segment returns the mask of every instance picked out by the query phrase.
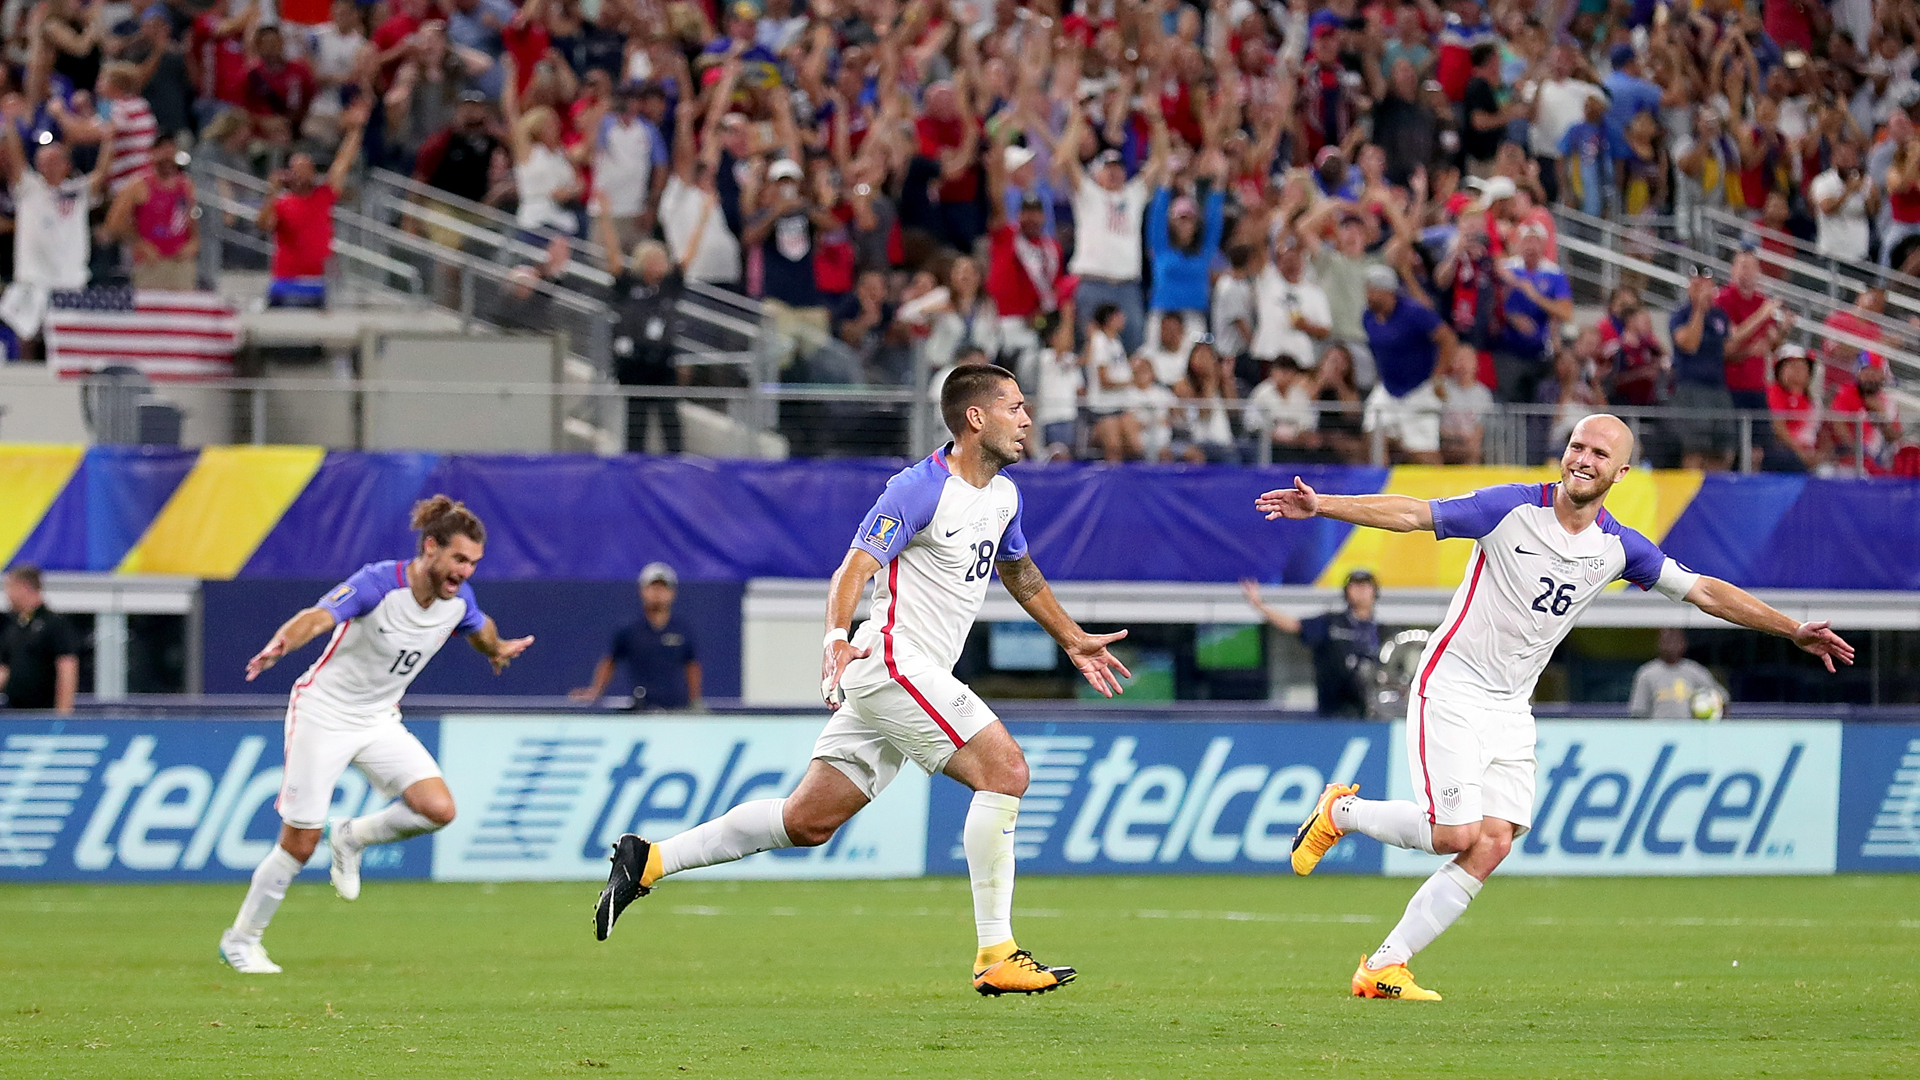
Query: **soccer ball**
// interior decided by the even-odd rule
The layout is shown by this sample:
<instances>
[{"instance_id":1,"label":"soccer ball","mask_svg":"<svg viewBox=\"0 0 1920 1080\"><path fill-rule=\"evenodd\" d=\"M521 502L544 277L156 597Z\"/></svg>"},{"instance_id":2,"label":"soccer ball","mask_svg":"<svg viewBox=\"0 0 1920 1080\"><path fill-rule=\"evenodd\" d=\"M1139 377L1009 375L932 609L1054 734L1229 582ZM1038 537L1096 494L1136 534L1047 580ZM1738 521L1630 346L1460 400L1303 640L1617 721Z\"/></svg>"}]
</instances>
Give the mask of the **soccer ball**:
<instances>
[{"instance_id":1,"label":"soccer ball","mask_svg":"<svg viewBox=\"0 0 1920 1080\"><path fill-rule=\"evenodd\" d=\"M1716 721L1722 718L1724 713L1724 699L1716 689L1703 689L1693 694L1690 700L1691 715L1697 720L1706 721Z\"/></svg>"}]
</instances>

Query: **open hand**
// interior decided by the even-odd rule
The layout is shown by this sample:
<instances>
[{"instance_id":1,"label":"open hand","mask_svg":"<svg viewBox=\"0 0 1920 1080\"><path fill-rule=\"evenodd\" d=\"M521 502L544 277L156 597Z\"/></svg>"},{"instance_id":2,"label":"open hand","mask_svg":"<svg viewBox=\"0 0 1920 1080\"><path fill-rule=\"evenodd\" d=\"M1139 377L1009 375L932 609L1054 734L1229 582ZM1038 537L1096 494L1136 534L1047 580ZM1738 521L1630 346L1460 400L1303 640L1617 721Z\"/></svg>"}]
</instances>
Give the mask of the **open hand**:
<instances>
[{"instance_id":1,"label":"open hand","mask_svg":"<svg viewBox=\"0 0 1920 1080\"><path fill-rule=\"evenodd\" d=\"M1806 622L1797 627L1793 634L1792 639L1796 645L1808 653L1821 657L1828 672L1836 672L1835 660L1848 665L1852 665L1855 652L1854 647L1832 630L1830 621Z\"/></svg>"},{"instance_id":2,"label":"open hand","mask_svg":"<svg viewBox=\"0 0 1920 1080\"><path fill-rule=\"evenodd\" d=\"M527 636L522 638L501 640L496 649L489 659L494 674L498 675L507 667L509 663L527 649L535 640L533 636Z\"/></svg>"},{"instance_id":3,"label":"open hand","mask_svg":"<svg viewBox=\"0 0 1920 1080\"><path fill-rule=\"evenodd\" d=\"M273 666L284 656L287 650L287 644L283 635L277 634L253 657L249 661L246 667L246 681L251 682L259 675Z\"/></svg>"},{"instance_id":4,"label":"open hand","mask_svg":"<svg viewBox=\"0 0 1920 1080\"><path fill-rule=\"evenodd\" d=\"M1130 671L1108 651L1107 646L1126 637L1128 632L1122 630L1110 634L1086 635L1076 644L1066 649L1069 658L1089 683L1104 696L1110 698L1125 691L1113 673L1128 679L1132 678Z\"/></svg>"},{"instance_id":5,"label":"open hand","mask_svg":"<svg viewBox=\"0 0 1920 1080\"><path fill-rule=\"evenodd\" d=\"M1306 520L1318 515L1318 493L1296 475L1293 489L1278 489L1264 493L1257 498L1255 504L1256 511L1264 514L1267 521L1282 518L1290 520Z\"/></svg>"}]
</instances>

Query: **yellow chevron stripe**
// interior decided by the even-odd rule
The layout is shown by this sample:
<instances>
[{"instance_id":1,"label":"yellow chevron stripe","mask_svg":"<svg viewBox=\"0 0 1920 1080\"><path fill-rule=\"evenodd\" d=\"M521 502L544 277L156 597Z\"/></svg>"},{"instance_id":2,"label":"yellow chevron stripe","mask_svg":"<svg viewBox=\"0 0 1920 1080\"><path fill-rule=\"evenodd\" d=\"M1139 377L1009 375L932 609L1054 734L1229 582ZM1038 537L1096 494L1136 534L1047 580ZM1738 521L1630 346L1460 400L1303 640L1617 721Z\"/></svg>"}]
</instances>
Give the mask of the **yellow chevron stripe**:
<instances>
[{"instance_id":1,"label":"yellow chevron stripe","mask_svg":"<svg viewBox=\"0 0 1920 1080\"><path fill-rule=\"evenodd\" d=\"M120 573L170 574L225 580L235 576L321 466L326 451L322 447L274 447L230 446L205 448L184 480L119 566Z\"/></svg>"},{"instance_id":2,"label":"yellow chevron stripe","mask_svg":"<svg viewBox=\"0 0 1920 1080\"><path fill-rule=\"evenodd\" d=\"M1352 569L1371 569L1384 588L1451 587L1458 584L1465 571L1472 545L1438 542L1430 532L1399 534L1356 527L1316 581L1321 587L1338 587ZM1633 470L1608 495L1607 508L1618 520L1659 542L1700 489L1702 474L1688 470ZM1447 497L1498 484L1558 480L1560 471L1554 466L1531 468L1437 466L1395 466L1382 491L1425 499Z\"/></svg>"},{"instance_id":3,"label":"yellow chevron stripe","mask_svg":"<svg viewBox=\"0 0 1920 1080\"><path fill-rule=\"evenodd\" d=\"M85 454L85 446L26 444L0 445L0 566L9 563L76 472Z\"/></svg>"}]
</instances>

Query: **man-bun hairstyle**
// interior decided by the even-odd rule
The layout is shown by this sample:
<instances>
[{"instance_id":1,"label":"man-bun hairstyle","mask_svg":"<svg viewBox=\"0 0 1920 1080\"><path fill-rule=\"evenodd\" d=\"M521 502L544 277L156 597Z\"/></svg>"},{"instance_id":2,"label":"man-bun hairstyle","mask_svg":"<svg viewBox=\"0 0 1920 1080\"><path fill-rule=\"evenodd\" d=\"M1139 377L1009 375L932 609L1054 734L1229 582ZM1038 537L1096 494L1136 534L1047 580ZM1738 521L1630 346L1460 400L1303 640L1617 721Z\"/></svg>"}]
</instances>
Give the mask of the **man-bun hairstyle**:
<instances>
[{"instance_id":1,"label":"man-bun hairstyle","mask_svg":"<svg viewBox=\"0 0 1920 1080\"><path fill-rule=\"evenodd\" d=\"M443 494L439 494L416 503L412 509L411 527L421 533L421 550L424 551L425 541L431 537L438 545L446 546L456 534L465 536L479 544L485 544L486 530L480 519L461 503Z\"/></svg>"}]
</instances>

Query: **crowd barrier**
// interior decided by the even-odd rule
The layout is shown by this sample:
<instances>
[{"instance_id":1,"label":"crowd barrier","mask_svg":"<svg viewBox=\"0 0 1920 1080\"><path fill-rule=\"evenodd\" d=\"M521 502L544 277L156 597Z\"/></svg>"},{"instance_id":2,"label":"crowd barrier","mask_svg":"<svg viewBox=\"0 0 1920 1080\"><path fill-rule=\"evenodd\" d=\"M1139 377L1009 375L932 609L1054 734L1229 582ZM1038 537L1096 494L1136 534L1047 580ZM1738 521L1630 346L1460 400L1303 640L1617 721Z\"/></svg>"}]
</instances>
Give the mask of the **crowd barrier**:
<instances>
[{"instance_id":1,"label":"crowd barrier","mask_svg":"<svg viewBox=\"0 0 1920 1080\"><path fill-rule=\"evenodd\" d=\"M407 513L414 500L441 491L465 501L488 522L489 542L476 587L503 580L630 579L650 560L668 561L686 581L744 581L758 577L827 578L840 562L861 519L901 463L872 460L757 462L678 458L327 452L317 447L146 448L0 445L0 563L32 562L51 570L180 575L210 580L345 577L363 564L413 551ZM1230 582L1242 578L1335 586L1354 567L1372 568L1385 588L1454 586L1463 573L1471 545L1438 543L1431 534L1391 534L1327 520L1267 522L1251 509L1255 495L1302 477L1321 492L1442 497L1497 483L1550 481L1558 470L1486 467L1281 465L1254 467L1079 464L1011 470L1024 495L1023 526L1036 560L1054 580ZM1920 482L1636 470L1613 489L1608 509L1689 566L1747 587L1920 590Z\"/></svg>"},{"instance_id":2,"label":"crowd barrier","mask_svg":"<svg viewBox=\"0 0 1920 1080\"><path fill-rule=\"evenodd\" d=\"M1798 722L1665 723L1541 721L1535 825L1516 845L1503 873L1554 875L1718 875L1920 871L1920 727ZM820 724L817 718L617 718L447 716L408 724L441 761L461 814L444 832L367 852L367 876L462 881L601 879L609 843L623 831L669 836L749 799L779 796L799 782ZM1360 782L1364 794L1413 795L1402 723L1102 721L1011 722L1028 755L1033 779L1017 824L1017 855L1024 872L1046 874L1285 873L1292 833L1327 781ZM279 823L273 806L281 781L280 723L268 720L0 720L0 880L106 881L243 880L270 849ZM695 874L736 878L908 877L965 873L959 837L970 794L908 767L869 809L823 847L769 853ZM1354 837L1333 849L1323 872L1424 875L1435 859ZM351 771L334 792L333 815L365 813L386 799ZM307 876L324 876L324 847Z\"/></svg>"}]
</instances>

